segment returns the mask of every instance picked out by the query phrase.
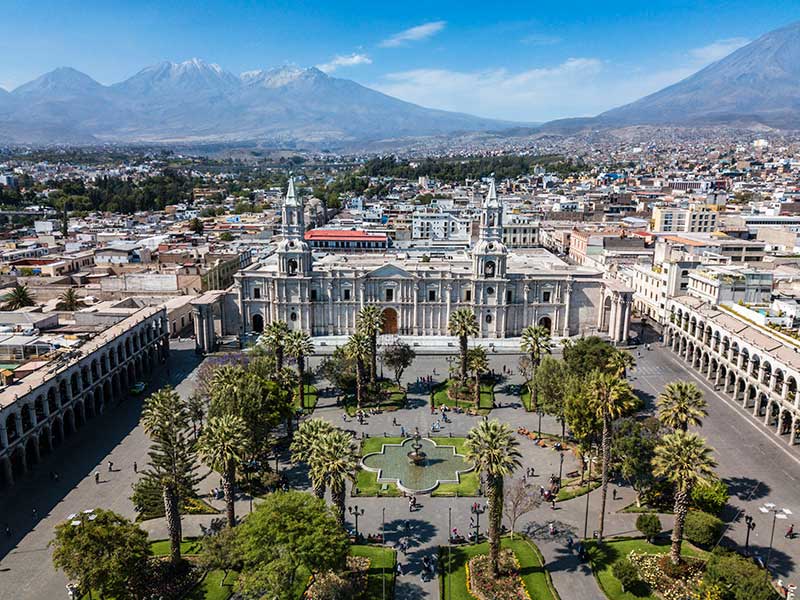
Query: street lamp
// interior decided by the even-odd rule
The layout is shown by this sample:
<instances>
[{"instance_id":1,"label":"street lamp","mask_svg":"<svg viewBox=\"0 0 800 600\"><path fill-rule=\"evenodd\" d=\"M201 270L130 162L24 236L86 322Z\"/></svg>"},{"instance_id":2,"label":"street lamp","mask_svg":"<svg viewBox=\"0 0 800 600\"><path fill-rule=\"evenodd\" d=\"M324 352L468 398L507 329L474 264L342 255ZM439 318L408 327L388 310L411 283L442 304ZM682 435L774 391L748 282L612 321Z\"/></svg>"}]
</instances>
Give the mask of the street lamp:
<instances>
[{"instance_id":1,"label":"street lamp","mask_svg":"<svg viewBox=\"0 0 800 600\"><path fill-rule=\"evenodd\" d=\"M475 543L478 543L479 539L480 531L480 515L484 514L486 510L486 506L482 506L476 502L471 505L470 512L475 517L470 519L470 523L474 530Z\"/></svg>"},{"instance_id":2,"label":"street lamp","mask_svg":"<svg viewBox=\"0 0 800 600\"><path fill-rule=\"evenodd\" d=\"M765 514L772 513L773 516L771 532L769 548L767 558L765 565L765 578L769 581L769 565L771 558L776 520L780 519L783 520L787 519L792 513L789 509L783 508L777 508L774 503L765 503L764 505L759 507L759 511Z\"/></svg>"},{"instance_id":3,"label":"street lamp","mask_svg":"<svg viewBox=\"0 0 800 600\"><path fill-rule=\"evenodd\" d=\"M382 509L382 517L381 540L381 544L384 548L381 550L385 552L385 506ZM382 560L382 600L385 600L386 594L385 564L385 560Z\"/></svg>"},{"instance_id":4,"label":"street lamp","mask_svg":"<svg viewBox=\"0 0 800 600\"><path fill-rule=\"evenodd\" d=\"M559 453L559 462L560 460L559 469L558 484L561 485L562 476L563 468L564 456L563 451Z\"/></svg>"},{"instance_id":5,"label":"street lamp","mask_svg":"<svg viewBox=\"0 0 800 600\"><path fill-rule=\"evenodd\" d=\"M751 531L755 529L756 525L754 519L751 515L745 515L746 531L745 552L745 556L749 556L749 539Z\"/></svg>"},{"instance_id":6,"label":"street lamp","mask_svg":"<svg viewBox=\"0 0 800 600\"><path fill-rule=\"evenodd\" d=\"M78 527L83 531L85 520L87 518L90 522L95 520L98 516L94 513L94 509L86 509L79 513L75 513L68 515L67 519L73 527ZM93 600L91 587L90 585L88 591L89 600Z\"/></svg>"},{"instance_id":7,"label":"street lamp","mask_svg":"<svg viewBox=\"0 0 800 600\"><path fill-rule=\"evenodd\" d=\"M363 516L365 512L364 509L360 509L357 505L348 507L349 514L353 516L355 521L355 536L357 541L360 538L359 533L358 522L359 516Z\"/></svg>"}]
</instances>

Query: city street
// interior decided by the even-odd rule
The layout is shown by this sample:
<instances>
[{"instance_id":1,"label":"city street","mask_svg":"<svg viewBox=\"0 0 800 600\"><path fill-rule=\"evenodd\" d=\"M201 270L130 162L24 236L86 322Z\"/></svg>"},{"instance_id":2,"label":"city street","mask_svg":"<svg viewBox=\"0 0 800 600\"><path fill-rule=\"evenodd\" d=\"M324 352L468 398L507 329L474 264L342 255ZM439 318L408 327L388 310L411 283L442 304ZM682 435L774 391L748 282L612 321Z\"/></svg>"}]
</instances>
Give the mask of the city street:
<instances>
[{"instance_id":1,"label":"city street","mask_svg":"<svg viewBox=\"0 0 800 600\"><path fill-rule=\"evenodd\" d=\"M147 441L137 422L142 400L130 400L90 422L55 454L50 456L18 485L0 496L0 523L8 522L12 529L12 537L0 539L0 600L38 600L66 597L64 576L52 568L48 546L54 526L72 512L99 505L133 518L130 486L136 479L132 463L145 464ZM750 538L751 546L765 558L772 519L756 510L759 504L769 501L795 511L794 498L800 497L800 453L715 392L666 349L654 344L650 350L633 351L639 365L630 375L634 386L650 403L668 382L680 379L695 381L703 389L709 404L709 415L701 432L715 449L721 475L732 488L731 510L724 515L727 520L735 519L725 542L743 545L745 533L741 508L754 517L757 525ZM447 543L448 526L467 532L470 527L469 508L476 498L434 498L421 496L419 510L410 514L405 499L348 498L348 505L365 510L358 523L361 533L378 533L385 520L387 542L397 541L409 520L411 545L407 554L399 556L405 572L398 580L397 599L438 598L438 582L420 580L421 558ZM565 537L582 535L586 497L559 504L556 511L544 505L520 519L518 529L531 531L542 551L562 598L599 599L603 597L590 571L566 548ZM334 406L331 398L321 397L316 415L329 419L335 425L373 436L399 434L399 427L392 426L393 417L408 430L417 427L427 433L432 419L427 406L427 394L416 383L418 377L433 375L435 382L443 379L448 367L446 356L419 356L403 379L412 389L409 409L369 417L363 426L353 420L343 423L341 409ZM169 371L156 373L150 391L160 382L171 381L182 394L189 394L195 384L193 371L199 362L189 343L173 346ZM558 453L520 437L523 467L535 466L537 477L531 482L536 488L558 469ZM782 528L776 532L772 563L779 574L792 583L797 577L798 541L784 540ZM617 487L619 500L609 500L607 535L634 533L635 514L616 512L634 501L633 491ZM491 414L517 428L536 429L537 417L518 407L518 399L499 392L496 397L501 407ZM451 413L452 421L439 435L463 436L481 418ZM212 516L184 517L184 535L196 535ZM501 373L503 365L517 371L517 355L492 355L491 367ZM165 538L166 532L162 519L142 524L154 538ZM589 532L596 528L599 492L590 494ZM557 422L545 416L542 429L555 434L561 430ZM564 472L577 468L572 456L565 456ZM501 391L506 383L522 383L517 373L497 388ZM240 499L239 514L247 512L249 498ZM202 484L203 491L217 484L214 475ZM549 536L546 525L555 521L557 535ZM50 480L49 472L55 470L61 475L58 484ZM101 485L94 484L93 472L101 472ZM108 472L107 461L114 461L114 472ZM661 522L669 528L669 518L664 516Z\"/></svg>"}]
</instances>

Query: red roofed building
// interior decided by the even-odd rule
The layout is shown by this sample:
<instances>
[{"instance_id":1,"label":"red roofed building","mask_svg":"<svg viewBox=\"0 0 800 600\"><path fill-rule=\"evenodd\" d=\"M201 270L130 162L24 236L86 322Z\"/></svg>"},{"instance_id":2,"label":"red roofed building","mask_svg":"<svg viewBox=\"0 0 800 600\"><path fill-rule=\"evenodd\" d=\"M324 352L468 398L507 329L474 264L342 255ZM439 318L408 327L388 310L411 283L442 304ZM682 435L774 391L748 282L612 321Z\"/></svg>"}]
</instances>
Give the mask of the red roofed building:
<instances>
[{"instance_id":1,"label":"red roofed building","mask_svg":"<svg viewBox=\"0 0 800 600\"><path fill-rule=\"evenodd\" d=\"M313 229L304 233L304 238L311 248L323 250L335 250L339 252L348 250L361 252L368 251L383 251L388 248L390 244L388 236L384 234L372 233L362 230Z\"/></svg>"}]
</instances>

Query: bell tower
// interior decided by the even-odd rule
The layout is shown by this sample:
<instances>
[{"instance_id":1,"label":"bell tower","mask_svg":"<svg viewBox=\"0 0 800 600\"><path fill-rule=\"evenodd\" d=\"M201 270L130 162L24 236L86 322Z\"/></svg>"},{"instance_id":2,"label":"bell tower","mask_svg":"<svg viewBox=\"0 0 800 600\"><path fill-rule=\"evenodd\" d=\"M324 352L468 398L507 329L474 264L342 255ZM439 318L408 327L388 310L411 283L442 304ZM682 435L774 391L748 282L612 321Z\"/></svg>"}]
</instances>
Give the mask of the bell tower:
<instances>
[{"instance_id":1,"label":"bell tower","mask_svg":"<svg viewBox=\"0 0 800 600\"><path fill-rule=\"evenodd\" d=\"M276 252L278 258L279 272L284 275L308 275L311 270L311 252L309 246L304 240L305 230L303 200L296 195L293 178L290 176L286 196L282 208L282 231L283 239L279 242Z\"/></svg>"},{"instance_id":2,"label":"bell tower","mask_svg":"<svg viewBox=\"0 0 800 600\"><path fill-rule=\"evenodd\" d=\"M502 206L497 197L495 182L492 178L487 196L484 202L481 216L479 238L473 250L473 262L475 276L479 279L505 278L508 251L502 240L503 236L502 217Z\"/></svg>"}]
</instances>

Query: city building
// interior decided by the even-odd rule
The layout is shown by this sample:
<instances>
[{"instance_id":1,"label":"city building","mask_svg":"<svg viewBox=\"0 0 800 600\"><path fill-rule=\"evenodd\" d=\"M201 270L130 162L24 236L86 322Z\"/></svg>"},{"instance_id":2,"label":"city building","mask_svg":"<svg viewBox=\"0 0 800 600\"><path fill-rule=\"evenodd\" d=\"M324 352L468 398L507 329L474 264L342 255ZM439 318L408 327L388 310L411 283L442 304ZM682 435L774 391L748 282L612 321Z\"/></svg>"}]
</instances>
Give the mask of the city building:
<instances>
[{"instance_id":1,"label":"city building","mask_svg":"<svg viewBox=\"0 0 800 600\"><path fill-rule=\"evenodd\" d=\"M716 230L718 212L714 210L709 210L706 206L693 204L686 208L666 206L657 206L652 209L652 232L657 233L710 233Z\"/></svg>"}]
</instances>

